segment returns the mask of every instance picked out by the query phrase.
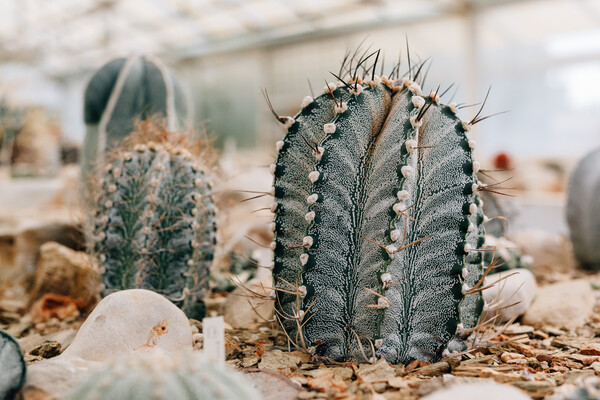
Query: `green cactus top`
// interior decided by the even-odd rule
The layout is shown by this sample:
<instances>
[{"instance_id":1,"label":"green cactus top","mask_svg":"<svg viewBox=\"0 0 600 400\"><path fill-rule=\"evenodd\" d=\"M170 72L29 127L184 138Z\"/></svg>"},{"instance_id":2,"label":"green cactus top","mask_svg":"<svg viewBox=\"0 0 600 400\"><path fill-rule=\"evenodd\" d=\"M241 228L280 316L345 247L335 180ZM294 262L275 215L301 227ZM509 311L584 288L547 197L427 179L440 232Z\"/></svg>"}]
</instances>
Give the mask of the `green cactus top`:
<instances>
[{"instance_id":1,"label":"green cactus top","mask_svg":"<svg viewBox=\"0 0 600 400\"><path fill-rule=\"evenodd\" d=\"M374 76L366 82L358 79L328 84L318 98L305 97L301 112L294 117L280 118L287 131L285 138L277 143L278 156L271 168L274 175L274 248L275 303L278 318L293 343L335 360L363 359L378 356L395 363L417 359L431 362L439 357L463 326L475 324L483 306L480 293L470 294L469 289L482 276L482 255L476 251L484 242L483 220L476 176L479 165L473 159L474 141L466 135L471 125L455 117L456 105L442 106L436 92L424 97L418 84L408 79L394 81Z\"/></svg>"},{"instance_id":2,"label":"green cactus top","mask_svg":"<svg viewBox=\"0 0 600 400\"><path fill-rule=\"evenodd\" d=\"M87 127L82 156L82 171L85 175L92 170L97 162L102 163L105 157L105 151L118 144L132 132L136 121L158 116L164 118L167 126L171 130L178 128L191 128L193 111L193 106L183 87L171 71L156 57L135 55L125 58L117 58L102 66L91 79L86 88L84 98L84 121Z\"/></svg>"},{"instance_id":3,"label":"green cactus top","mask_svg":"<svg viewBox=\"0 0 600 400\"><path fill-rule=\"evenodd\" d=\"M149 399L190 400L259 400L260 396L243 375L221 365L205 361L199 353L173 354L153 350L149 352L139 351L113 361L88 375L68 394L67 399L76 400L145 400Z\"/></svg>"}]
</instances>

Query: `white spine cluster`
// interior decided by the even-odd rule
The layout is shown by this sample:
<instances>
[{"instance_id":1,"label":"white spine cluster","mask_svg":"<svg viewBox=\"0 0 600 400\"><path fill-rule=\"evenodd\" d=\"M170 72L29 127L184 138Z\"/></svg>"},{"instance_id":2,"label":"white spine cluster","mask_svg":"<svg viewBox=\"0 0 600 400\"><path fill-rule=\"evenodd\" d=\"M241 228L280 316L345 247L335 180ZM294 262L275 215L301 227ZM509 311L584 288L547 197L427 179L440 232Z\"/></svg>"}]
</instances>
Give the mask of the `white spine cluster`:
<instances>
[{"instance_id":1,"label":"white spine cluster","mask_svg":"<svg viewBox=\"0 0 600 400\"><path fill-rule=\"evenodd\" d=\"M344 113L347 109L348 107L346 102L341 102L341 105L336 104L334 107L334 111L339 114Z\"/></svg>"},{"instance_id":2,"label":"white spine cluster","mask_svg":"<svg viewBox=\"0 0 600 400\"><path fill-rule=\"evenodd\" d=\"M323 128L325 133L328 134L333 134L336 130L336 125L333 123L326 123L328 124L324 124Z\"/></svg>"},{"instance_id":3,"label":"white spine cluster","mask_svg":"<svg viewBox=\"0 0 600 400\"><path fill-rule=\"evenodd\" d=\"M315 100L310 96L305 96L301 104L301 107L304 108L311 104Z\"/></svg>"},{"instance_id":4,"label":"white spine cluster","mask_svg":"<svg viewBox=\"0 0 600 400\"><path fill-rule=\"evenodd\" d=\"M416 129L420 128L421 127L423 122L421 118L421 120L417 120L418 115L415 115L410 118L410 120L411 126Z\"/></svg>"},{"instance_id":5,"label":"white spine cluster","mask_svg":"<svg viewBox=\"0 0 600 400\"><path fill-rule=\"evenodd\" d=\"M301 254L299 258L300 258L301 265L303 265L303 266L307 264L309 257L309 255L305 253L304 253L302 254Z\"/></svg>"},{"instance_id":6,"label":"white spine cluster","mask_svg":"<svg viewBox=\"0 0 600 400\"><path fill-rule=\"evenodd\" d=\"M424 106L425 104L425 100L423 97L419 96L413 96L412 98L412 102L413 104L416 108L420 108Z\"/></svg>"},{"instance_id":7,"label":"white spine cluster","mask_svg":"<svg viewBox=\"0 0 600 400\"><path fill-rule=\"evenodd\" d=\"M319 180L320 174L318 171L311 171L308 176L309 180L313 183L314 183Z\"/></svg>"}]
</instances>

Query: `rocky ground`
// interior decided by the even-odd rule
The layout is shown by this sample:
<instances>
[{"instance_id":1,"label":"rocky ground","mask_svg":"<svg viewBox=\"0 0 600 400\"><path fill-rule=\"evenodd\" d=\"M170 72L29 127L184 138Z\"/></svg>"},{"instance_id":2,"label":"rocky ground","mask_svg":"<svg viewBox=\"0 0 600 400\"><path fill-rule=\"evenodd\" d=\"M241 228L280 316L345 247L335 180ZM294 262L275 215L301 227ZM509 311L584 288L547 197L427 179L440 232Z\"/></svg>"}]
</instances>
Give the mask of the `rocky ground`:
<instances>
[{"instance_id":1,"label":"rocky ground","mask_svg":"<svg viewBox=\"0 0 600 400\"><path fill-rule=\"evenodd\" d=\"M581 382L583 378L600 374L600 307L596 303L596 292L591 289L600 285L600 275L585 273L575 270L568 274L559 273L539 291L534 303L520 321L507 325L486 326L478 332L470 350L459 358L448 359L432 364L416 361L406 365L391 365L383 360L373 363L352 363L328 364L303 352L289 348L284 334L271 324L255 322L253 329L235 329L230 326L241 318L254 318L243 314L252 310L249 306L244 308L239 300L229 300L221 295L209 302L213 311L226 309L233 301L237 312L230 315L226 331L226 363L246 372L268 399L318 398L355 399L418 399L447 385L463 382L492 381L512 385L535 399L558 398ZM76 304L67 296L54 297L43 294L30 308L32 298L23 285L5 285L0 292L0 327L18 338L28 364L56 357L70 344L86 315L81 304ZM200 321L190 320L195 350L203 350L202 325ZM28 391L25 398L53 398L40 391Z\"/></svg>"},{"instance_id":2,"label":"rocky ground","mask_svg":"<svg viewBox=\"0 0 600 400\"><path fill-rule=\"evenodd\" d=\"M448 359L432 364L413 362L407 365L391 365L381 359L375 363L349 363L331 364L288 346L286 336L272 324L263 320L271 318L271 305L248 298L242 286L229 293L216 291L207 303L211 314L224 315L226 323L225 339L227 364L245 372L267 399L417 399L456 383L495 382L510 385L526 398L543 399L562 399L584 380L600 375L600 304L597 300L600 275L579 270L573 258L569 241L563 236L536 231L518 233L510 238L523 253L533 256L532 271L539 287L535 299L524 315L510 323L486 323L472 338L469 350L457 358ZM72 202L64 193L74 193L57 185L55 191L62 194L47 208L26 204L36 211L23 210L21 216L12 209L0 214L0 326L18 339L29 366L58 357L72 342L79 328L98 300L98 281L94 267L82 252L77 251L78 229L69 222L72 218L56 212L58 204L65 215ZM254 242L269 243L271 234L267 227L270 215L237 208L229 210L220 225L221 234L229 239L221 242L220 261L227 264L225 255L235 251L243 253L256 246ZM73 377L60 374L37 382L42 387L29 389L22 394L27 399L51 399L50 386ZM239 276L244 286L258 292L271 285L269 271L260 268L256 273ZM201 321L190 320L190 327L195 349L202 350L204 339ZM264 249L252 254L258 262L267 265L272 255ZM234 189L244 188L244 183L235 173L227 181ZM223 274L212 276L223 286L228 278ZM270 182L268 176L247 180ZM22 205L21 197L13 196L15 204ZM24 196L31 201L39 195ZM461 399L482 398L465 396Z\"/></svg>"}]
</instances>

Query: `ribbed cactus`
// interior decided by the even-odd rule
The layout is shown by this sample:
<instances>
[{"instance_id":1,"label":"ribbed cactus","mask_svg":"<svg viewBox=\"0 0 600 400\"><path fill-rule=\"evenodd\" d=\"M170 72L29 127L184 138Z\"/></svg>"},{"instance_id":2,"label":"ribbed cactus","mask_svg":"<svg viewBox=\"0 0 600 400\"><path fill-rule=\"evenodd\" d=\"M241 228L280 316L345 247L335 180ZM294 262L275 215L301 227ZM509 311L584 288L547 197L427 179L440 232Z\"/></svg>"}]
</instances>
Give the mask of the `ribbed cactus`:
<instances>
[{"instance_id":1,"label":"ribbed cactus","mask_svg":"<svg viewBox=\"0 0 600 400\"><path fill-rule=\"evenodd\" d=\"M231 370L223 366L207 362L197 353L173 355L156 351L146 352L137 352L127 357L118 359L106 366L93 372L74 388L66 398L73 400L144 400L148 399L191 400L257 400L261 398L242 374Z\"/></svg>"},{"instance_id":2,"label":"ribbed cactus","mask_svg":"<svg viewBox=\"0 0 600 400\"><path fill-rule=\"evenodd\" d=\"M136 120L144 120L151 116L160 116L166 118L168 128L172 130L176 128L191 128L192 106L180 83L158 58L147 56L132 56L127 58L119 58L111 61L99 69L91 79L86 89L84 99L84 118L87 129L82 155L82 173L89 174L97 162L103 163L106 150L117 144L132 132Z\"/></svg>"},{"instance_id":3,"label":"ribbed cactus","mask_svg":"<svg viewBox=\"0 0 600 400\"><path fill-rule=\"evenodd\" d=\"M596 149L583 158L572 173L568 187L567 220L569 227L575 255L581 267L590 270L600 270L600 202L599 198L600 190L600 149Z\"/></svg>"},{"instance_id":4,"label":"ribbed cactus","mask_svg":"<svg viewBox=\"0 0 600 400\"><path fill-rule=\"evenodd\" d=\"M482 277L482 255L477 249L484 244L483 214L478 194L481 188L475 176L480 166L473 158L474 141L467 136L472 123L461 121L456 115L457 105L442 105L436 92L424 96L414 79L390 79L369 74L367 81L354 76L345 82L329 83L318 98L305 97L300 112L294 117L278 117L288 132L276 145L278 156L271 168L274 175L274 249L275 305L278 318L293 343L335 360L346 360L382 357L393 363L415 360L432 361L439 359L443 352L462 349L462 343L454 338L467 326L476 325L483 305L480 293L470 289Z\"/></svg>"},{"instance_id":5,"label":"ribbed cactus","mask_svg":"<svg viewBox=\"0 0 600 400\"><path fill-rule=\"evenodd\" d=\"M215 206L213 201L207 166L203 165L202 144L193 145L180 133L170 132L150 123L141 127L126 144L111 155L111 161L106 164L94 198L96 205L91 228L88 235L89 247L98 259L106 294L122 289L139 288L152 290L166 296L181 307L189 317L198 318L204 315L201 301L209 284L209 269L212 262L216 238Z\"/></svg>"},{"instance_id":6,"label":"ribbed cactus","mask_svg":"<svg viewBox=\"0 0 600 400\"><path fill-rule=\"evenodd\" d=\"M25 382L26 374L26 365L19 345L15 338L0 329L0 400L12 400L15 395Z\"/></svg>"}]
</instances>

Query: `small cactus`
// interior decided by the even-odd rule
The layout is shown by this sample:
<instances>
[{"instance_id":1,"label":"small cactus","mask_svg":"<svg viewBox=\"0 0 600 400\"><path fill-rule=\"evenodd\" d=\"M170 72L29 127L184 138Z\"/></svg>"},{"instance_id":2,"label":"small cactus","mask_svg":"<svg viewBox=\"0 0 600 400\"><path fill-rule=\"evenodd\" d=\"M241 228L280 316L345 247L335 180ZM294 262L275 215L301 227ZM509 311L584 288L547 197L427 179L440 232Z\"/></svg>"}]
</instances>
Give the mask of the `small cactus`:
<instances>
[{"instance_id":1,"label":"small cactus","mask_svg":"<svg viewBox=\"0 0 600 400\"><path fill-rule=\"evenodd\" d=\"M206 146L200 143L192 145L183 133L169 131L151 121L142 125L123 146L114 151L109 162L103 167L103 174L96 186L97 192L93 197L96 205L88 235L89 246L99 263L105 295L117 290L136 288L149 289L164 295L181 307L189 317L198 318L203 317L203 305L200 301L206 293L216 240L215 206L213 201L207 166L201 163L207 155Z\"/></svg>"},{"instance_id":2,"label":"small cactus","mask_svg":"<svg viewBox=\"0 0 600 400\"><path fill-rule=\"evenodd\" d=\"M484 266L488 267L493 264L493 269L490 274L518 269L530 269L530 265L532 261L532 256L521 254L516 244L503 237L495 237L490 235L486 235L486 250L483 255L484 259Z\"/></svg>"},{"instance_id":3,"label":"small cactus","mask_svg":"<svg viewBox=\"0 0 600 400\"><path fill-rule=\"evenodd\" d=\"M21 387L24 385L26 376L26 365L19 345L15 338L0 329L0 400L12 400Z\"/></svg>"},{"instance_id":4,"label":"small cactus","mask_svg":"<svg viewBox=\"0 0 600 400\"><path fill-rule=\"evenodd\" d=\"M170 354L154 350L146 353L140 352L116 360L98 370L91 373L76 386L66 398L70 400L144 400L148 399L193 400L257 400L261 398L246 378L242 374L229 369L224 366L207 362L198 353L180 354Z\"/></svg>"},{"instance_id":5,"label":"small cactus","mask_svg":"<svg viewBox=\"0 0 600 400\"><path fill-rule=\"evenodd\" d=\"M483 305L482 294L472 287L483 277L482 256L478 249L484 244L483 213L478 193L484 187L477 180L479 165L473 158L474 141L467 134L478 118L466 123L456 116L457 105L442 105L437 91L425 96L416 78L378 77L372 64L372 72L362 79L354 73L344 80L326 84L324 93L314 98L306 96L296 117L277 117L287 131L284 139L276 143L277 159L270 169L274 175L273 239L275 288L273 292L277 317L292 343L337 361L383 357L394 364L413 360L436 361L445 353L465 348L457 336L478 321Z\"/></svg>"},{"instance_id":6,"label":"small cactus","mask_svg":"<svg viewBox=\"0 0 600 400\"><path fill-rule=\"evenodd\" d=\"M600 149L596 149L583 158L576 167L571 176L568 188L567 219L575 255L581 267L590 270L600 270L600 202L597 197L600 192Z\"/></svg>"},{"instance_id":7,"label":"small cactus","mask_svg":"<svg viewBox=\"0 0 600 400\"><path fill-rule=\"evenodd\" d=\"M106 150L120 143L134 128L135 120L144 120L151 116L160 116L166 118L167 126L171 131L177 128L190 128L191 123L192 107L181 84L158 58L147 56L133 56L126 58L120 58L110 61L98 70L90 81L86 89L84 99L84 118L87 129L82 155L82 173L89 174L97 162L101 164L105 157Z\"/></svg>"}]
</instances>

